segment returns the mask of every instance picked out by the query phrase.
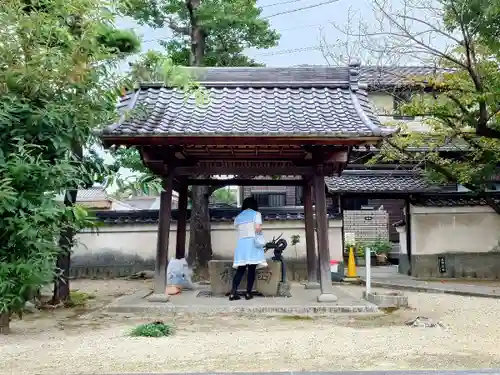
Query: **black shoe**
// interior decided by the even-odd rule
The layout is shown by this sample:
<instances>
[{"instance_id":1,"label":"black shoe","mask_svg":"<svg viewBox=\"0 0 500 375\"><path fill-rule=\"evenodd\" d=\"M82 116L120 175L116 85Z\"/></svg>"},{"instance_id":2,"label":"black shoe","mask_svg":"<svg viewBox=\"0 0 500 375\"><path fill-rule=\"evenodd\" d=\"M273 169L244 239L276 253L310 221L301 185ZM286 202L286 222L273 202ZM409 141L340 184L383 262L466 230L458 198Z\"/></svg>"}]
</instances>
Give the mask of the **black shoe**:
<instances>
[{"instance_id":1,"label":"black shoe","mask_svg":"<svg viewBox=\"0 0 500 375\"><path fill-rule=\"evenodd\" d=\"M249 300L253 299L253 295L252 294L247 292L245 295L245 299L248 300Z\"/></svg>"},{"instance_id":2,"label":"black shoe","mask_svg":"<svg viewBox=\"0 0 500 375\"><path fill-rule=\"evenodd\" d=\"M230 294L229 296L229 300L232 301L239 300L242 298L237 294Z\"/></svg>"}]
</instances>

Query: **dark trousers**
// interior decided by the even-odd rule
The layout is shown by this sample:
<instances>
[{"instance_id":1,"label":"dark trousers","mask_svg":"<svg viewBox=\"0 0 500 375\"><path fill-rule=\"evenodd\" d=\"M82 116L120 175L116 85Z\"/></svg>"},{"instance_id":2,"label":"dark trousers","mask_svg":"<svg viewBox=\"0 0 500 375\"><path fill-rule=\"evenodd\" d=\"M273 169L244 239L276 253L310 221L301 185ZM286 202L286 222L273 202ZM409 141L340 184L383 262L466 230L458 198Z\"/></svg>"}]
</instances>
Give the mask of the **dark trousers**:
<instances>
[{"instance_id":1,"label":"dark trousers","mask_svg":"<svg viewBox=\"0 0 500 375\"><path fill-rule=\"evenodd\" d=\"M247 293L251 293L255 281L256 275L256 269L257 265L247 265L243 266L239 266L233 278L231 294L236 294L238 288L243 278L246 269L248 268L247 281Z\"/></svg>"}]
</instances>

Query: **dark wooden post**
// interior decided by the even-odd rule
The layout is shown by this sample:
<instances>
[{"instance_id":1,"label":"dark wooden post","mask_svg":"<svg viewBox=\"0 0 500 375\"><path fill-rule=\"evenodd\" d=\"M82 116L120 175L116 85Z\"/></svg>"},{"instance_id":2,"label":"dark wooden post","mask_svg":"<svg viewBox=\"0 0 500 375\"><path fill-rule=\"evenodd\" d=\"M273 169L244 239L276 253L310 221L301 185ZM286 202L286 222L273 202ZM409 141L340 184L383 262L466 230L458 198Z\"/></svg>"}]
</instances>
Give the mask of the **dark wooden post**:
<instances>
[{"instance_id":1,"label":"dark wooden post","mask_svg":"<svg viewBox=\"0 0 500 375\"><path fill-rule=\"evenodd\" d=\"M303 195L304 201L305 232L306 242L307 266L307 282L305 285L305 289L319 289L318 276L318 267L315 242L314 223L313 200L312 196L313 192L311 180L304 177Z\"/></svg>"},{"instance_id":2,"label":"dark wooden post","mask_svg":"<svg viewBox=\"0 0 500 375\"><path fill-rule=\"evenodd\" d=\"M179 189L178 208L177 228L176 247L176 258L178 259L185 258L186 242L186 230L187 214L188 192L188 188L187 181L181 181L181 185Z\"/></svg>"},{"instance_id":3,"label":"dark wooden post","mask_svg":"<svg viewBox=\"0 0 500 375\"><path fill-rule=\"evenodd\" d=\"M337 297L333 294L333 290L330 267L330 256L328 236L328 221L326 203L325 180L323 166L319 166L315 171L314 176L314 183L315 201L318 243L319 267L319 273L321 294L317 297L319 302L332 302L337 301Z\"/></svg>"},{"instance_id":4,"label":"dark wooden post","mask_svg":"<svg viewBox=\"0 0 500 375\"><path fill-rule=\"evenodd\" d=\"M171 172L163 181L164 190L161 194L160 201L159 219L155 271L154 290L152 295L148 296L148 300L152 302L167 302L170 298L165 294L166 284L166 272L168 257L168 250L170 229L173 183L173 176Z\"/></svg>"}]
</instances>

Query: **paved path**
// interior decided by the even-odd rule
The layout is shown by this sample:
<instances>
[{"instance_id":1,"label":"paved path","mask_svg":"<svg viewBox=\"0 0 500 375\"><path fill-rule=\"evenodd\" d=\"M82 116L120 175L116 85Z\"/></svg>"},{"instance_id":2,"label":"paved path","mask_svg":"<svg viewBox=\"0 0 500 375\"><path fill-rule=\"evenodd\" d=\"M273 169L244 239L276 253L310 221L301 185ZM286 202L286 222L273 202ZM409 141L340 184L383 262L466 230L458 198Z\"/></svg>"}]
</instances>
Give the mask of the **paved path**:
<instances>
[{"instance_id":1,"label":"paved path","mask_svg":"<svg viewBox=\"0 0 500 375\"><path fill-rule=\"evenodd\" d=\"M500 299L500 282L481 282L477 284L465 283L461 283L455 280L451 281L444 280L440 281L425 281L397 273L397 266L389 266L385 267L372 267L372 286L377 287L406 290L410 290L419 292L444 293L466 296L492 298L496 298ZM365 267L359 267L358 272L363 281L365 279Z\"/></svg>"}]
</instances>

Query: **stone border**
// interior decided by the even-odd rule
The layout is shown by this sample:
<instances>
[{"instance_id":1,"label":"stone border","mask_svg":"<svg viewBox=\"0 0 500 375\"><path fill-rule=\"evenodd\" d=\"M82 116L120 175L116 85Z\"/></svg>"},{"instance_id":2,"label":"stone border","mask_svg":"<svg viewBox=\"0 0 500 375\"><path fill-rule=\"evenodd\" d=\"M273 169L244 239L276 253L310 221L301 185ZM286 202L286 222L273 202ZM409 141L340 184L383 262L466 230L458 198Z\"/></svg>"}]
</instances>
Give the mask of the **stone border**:
<instances>
[{"instance_id":1,"label":"stone border","mask_svg":"<svg viewBox=\"0 0 500 375\"><path fill-rule=\"evenodd\" d=\"M393 307L395 308L408 307L408 298L401 292L372 292L368 293L364 290L363 296L366 300L382 308Z\"/></svg>"},{"instance_id":2,"label":"stone border","mask_svg":"<svg viewBox=\"0 0 500 375\"><path fill-rule=\"evenodd\" d=\"M170 302L160 304L149 302L144 299L151 294L151 290L147 289L143 289L132 294L123 296L118 298L112 303L104 308L105 311L116 313L150 313L154 314L171 313L195 313L211 315L225 314L256 315L256 314L267 315L318 315L316 316L343 314L378 315L383 314L376 305L372 304L353 306L322 306L282 305L272 306L258 305L236 306L209 306L201 304L193 305L175 305Z\"/></svg>"},{"instance_id":3,"label":"stone border","mask_svg":"<svg viewBox=\"0 0 500 375\"><path fill-rule=\"evenodd\" d=\"M161 306L147 306L147 300L143 304L127 305L116 305L118 304L109 305L105 310L109 312L120 313L150 313L154 314L175 313L197 313L209 315L229 314L252 315L260 314L263 315L323 315L346 314L350 315L363 314L372 314L379 315L381 313L377 306L220 306L222 307L212 306L196 305L186 306L172 305L169 301Z\"/></svg>"},{"instance_id":4,"label":"stone border","mask_svg":"<svg viewBox=\"0 0 500 375\"><path fill-rule=\"evenodd\" d=\"M444 294L449 294L461 296L475 297L496 299L500 299L500 293L494 293L475 291L463 290L444 288L440 288L432 286L411 285L394 282L376 281L372 280L371 284L373 288L374 287L390 289L429 293ZM362 280L362 284L365 285L366 284L365 280Z\"/></svg>"}]
</instances>

